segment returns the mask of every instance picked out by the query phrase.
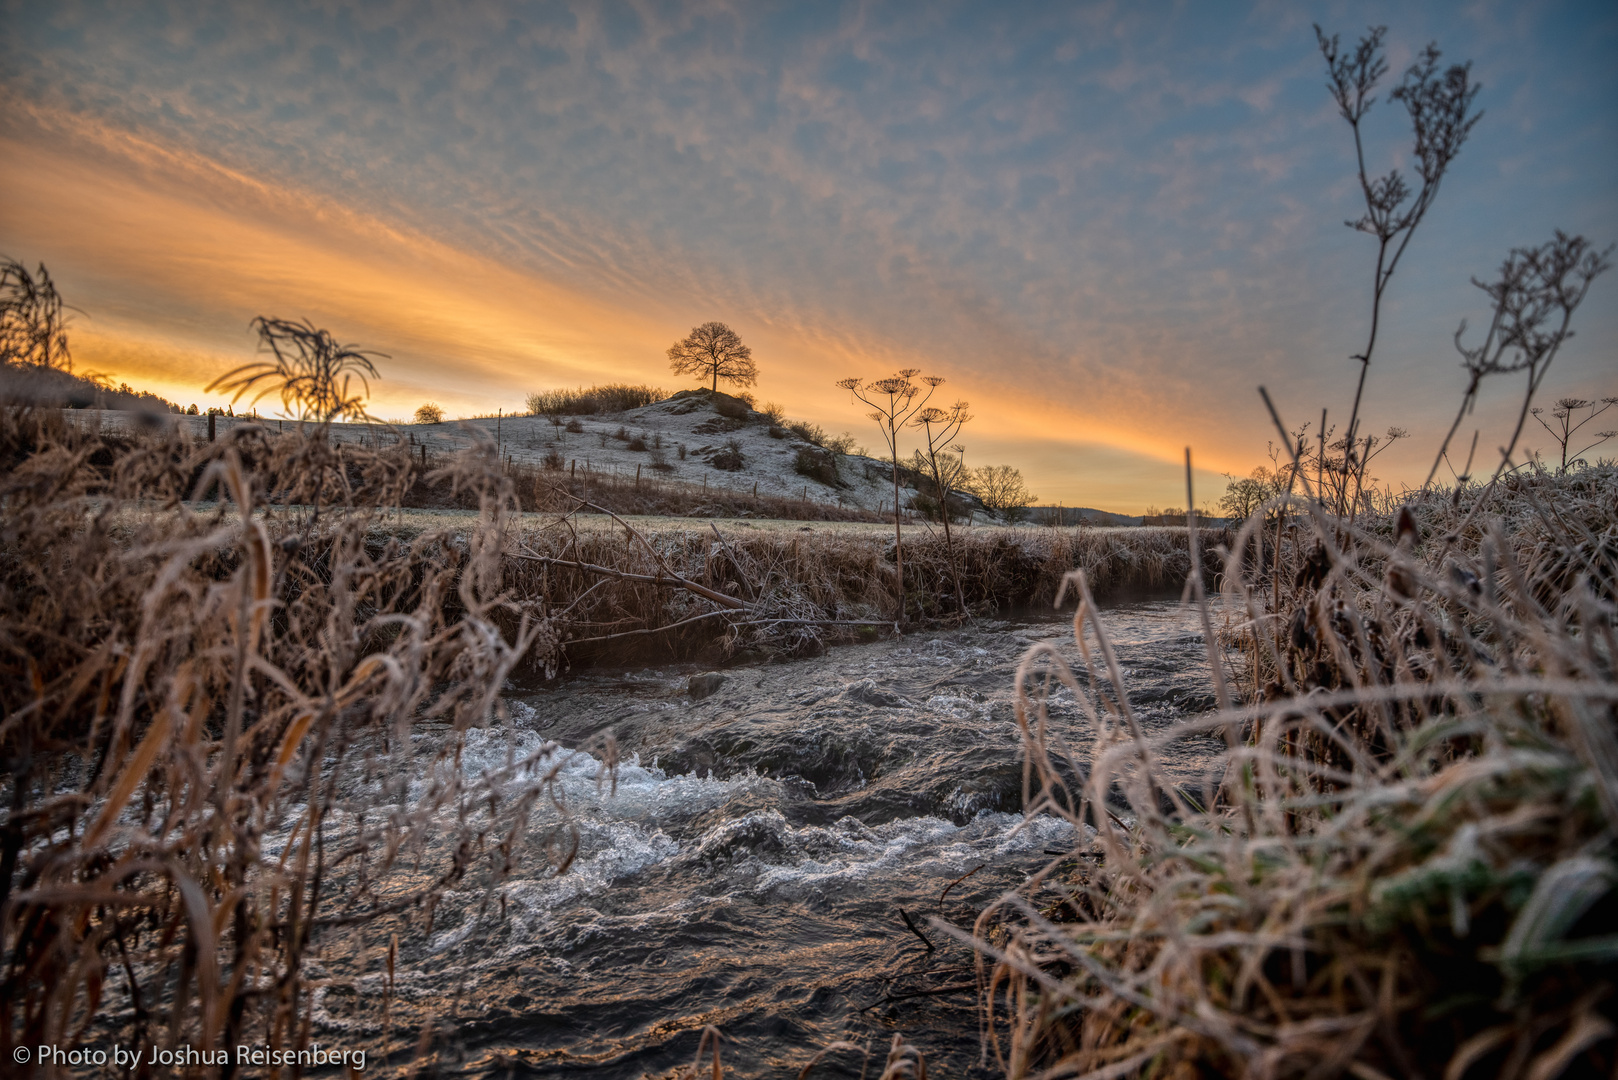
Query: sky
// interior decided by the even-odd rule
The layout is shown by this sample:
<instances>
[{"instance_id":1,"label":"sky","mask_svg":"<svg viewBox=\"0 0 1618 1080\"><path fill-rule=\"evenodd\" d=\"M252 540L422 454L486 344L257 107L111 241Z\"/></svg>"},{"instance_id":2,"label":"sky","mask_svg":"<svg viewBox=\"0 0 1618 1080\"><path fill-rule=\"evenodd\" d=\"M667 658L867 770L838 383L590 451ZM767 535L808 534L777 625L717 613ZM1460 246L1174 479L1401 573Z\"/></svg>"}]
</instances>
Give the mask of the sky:
<instances>
[{"instance_id":1,"label":"sky","mask_svg":"<svg viewBox=\"0 0 1618 1080\"><path fill-rule=\"evenodd\" d=\"M877 429L834 383L914 367L947 379L939 394L971 403L967 464L1016 464L1040 501L1132 512L1185 503L1184 449L1193 453L1198 504L1263 462L1274 433L1256 389L1267 386L1288 426L1346 420L1369 321L1374 241L1343 226L1361 213L1351 134L1328 97L1313 24L1352 41L1370 25L1386 25L1390 74L1366 123L1370 169L1410 168L1409 119L1385 94L1429 40L1452 62L1471 61L1483 112L1390 285L1364 407L1369 430L1410 430L1372 469L1386 484L1420 483L1465 387L1452 338L1463 318L1475 329L1490 313L1472 278L1487 278L1513 247L1543 244L1560 228L1605 246L1618 238L1618 5L1603 3L706 3L634 2L242 4L0 2L0 254L46 266L78 314L71 330L76 365L189 404L224 404L204 386L255 355L254 316L307 319L380 354L371 412L401 419L431 399L453 416L519 410L530 390L624 380L681 389L664 351L697 324L717 318L740 333L761 368L756 396L875 448ZM1544 386L1545 398L1618 396L1618 273L1596 281ZM1522 399L1520 384L1489 383L1461 438L1499 446Z\"/></svg>"}]
</instances>

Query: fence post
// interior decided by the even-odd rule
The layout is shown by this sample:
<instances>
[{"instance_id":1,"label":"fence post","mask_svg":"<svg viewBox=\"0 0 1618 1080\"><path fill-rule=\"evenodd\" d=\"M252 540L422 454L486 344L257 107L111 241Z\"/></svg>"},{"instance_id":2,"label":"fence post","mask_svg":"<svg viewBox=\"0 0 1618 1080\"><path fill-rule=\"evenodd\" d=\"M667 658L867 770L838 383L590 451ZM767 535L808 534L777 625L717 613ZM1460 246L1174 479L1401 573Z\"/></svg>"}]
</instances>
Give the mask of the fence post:
<instances>
[{"instance_id":1,"label":"fence post","mask_svg":"<svg viewBox=\"0 0 1618 1080\"><path fill-rule=\"evenodd\" d=\"M215 441L216 429L216 422L217 414L211 410L208 414L208 438L210 442Z\"/></svg>"}]
</instances>

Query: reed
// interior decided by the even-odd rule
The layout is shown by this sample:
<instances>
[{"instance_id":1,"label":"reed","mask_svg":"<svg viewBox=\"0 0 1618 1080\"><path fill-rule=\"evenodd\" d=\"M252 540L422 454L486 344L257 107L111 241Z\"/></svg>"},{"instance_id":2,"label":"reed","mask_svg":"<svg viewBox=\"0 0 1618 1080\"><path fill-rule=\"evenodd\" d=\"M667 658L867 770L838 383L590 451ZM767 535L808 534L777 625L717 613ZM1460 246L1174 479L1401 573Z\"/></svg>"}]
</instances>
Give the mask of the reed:
<instances>
[{"instance_id":1,"label":"reed","mask_svg":"<svg viewBox=\"0 0 1618 1080\"><path fill-rule=\"evenodd\" d=\"M519 556L507 560L504 587L509 594L541 605L565 627L553 653L534 652L529 658L530 670L552 673L561 665L628 659L673 659L696 656L814 655L833 642L851 641L891 627L898 598L892 540L873 532L835 529L729 528L723 533L708 525L646 527L635 535L623 528L558 528L553 520L519 533ZM980 614L1007 613L1052 604L1067 573L1082 568L1105 594L1179 591L1191 565L1183 529L965 529L955 538L960 585L969 607ZM955 576L943 537L913 529L905 544L906 595L912 619L958 618ZM655 582L674 575L746 604L748 609L726 611L692 592ZM1224 537L1222 530L1207 530L1204 551ZM1209 573L1218 565L1212 555L1205 558Z\"/></svg>"},{"instance_id":2,"label":"reed","mask_svg":"<svg viewBox=\"0 0 1618 1080\"><path fill-rule=\"evenodd\" d=\"M0 1040L12 1046L100 1041L219 1050L245 1042L297 1050L310 1041L308 958L328 934L378 919L429 919L439 896L459 884L497 880L523 856L567 864L567 822L524 844L523 808L554 792L560 752L547 745L477 779L457 768L463 733L500 721L499 687L523 655L553 632L548 622L502 592L501 554L516 501L491 454L467 454L442 471L442 480L474 495L482 512L473 529L378 541L377 526L414 478L408 452L329 442L318 425L279 437L253 424L234 427L215 443L196 443L174 428L104 440L50 410L0 405L0 861ZM200 514L186 501L210 498L215 509Z\"/></svg>"},{"instance_id":3,"label":"reed","mask_svg":"<svg viewBox=\"0 0 1618 1080\"><path fill-rule=\"evenodd\" d=\"M1352 526L1304 501L1276 504L1291 520L1281 562L1259 569L1250 551L1263 517L1233 537L1222 598L1233 619L1224 639L1248 658L1231 685L1216 685L1222 708L1151 739L1136 725L1085 574L1068 579L1082 599L1073 627L1085 664L1074 670L1049 646L1032 649L1018 674L1018 713L1029 756L1028 813L1055 813L1072 821L1084 840L965 933L980 951L991 1049L1010 1076L1507 1076L1607 1075L1618 1049L1613 980L1618 906L1618 684L1615 680L1614 585L1618 578L1618 468L1607 464L1563 476L1534 472L1417 500L1393 513L1364 515ZM1173 787L1154 765L1170 742L1223 739L1221 763L1199 791ZM1046 699L1057 686L1069 686L1085 705L1086 724L1075 730L1053 721Z\"/></svg>"}]
</instances>

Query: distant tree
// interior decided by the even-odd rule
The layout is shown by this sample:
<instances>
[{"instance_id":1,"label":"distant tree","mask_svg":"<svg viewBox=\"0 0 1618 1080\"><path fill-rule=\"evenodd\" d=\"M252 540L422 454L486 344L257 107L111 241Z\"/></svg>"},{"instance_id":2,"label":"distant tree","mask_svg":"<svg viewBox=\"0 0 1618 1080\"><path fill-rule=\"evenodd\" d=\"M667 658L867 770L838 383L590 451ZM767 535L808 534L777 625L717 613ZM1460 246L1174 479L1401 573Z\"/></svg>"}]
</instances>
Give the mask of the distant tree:
<instances>
[{"instance_id":1,"label":"distant tree","mask_svg":"<svg viewBox=\"0 0 1618 1080\"><path fill-rule=\"evenodd\" d=\"M740 387L756 385L758 372L749 347L743 344L737 334L723 322L711 321L694 328L689 336L671 345L667 352L673 370L676 374L694 376L711 381L711 388L717 392L717 382L722 379Z\"/></svg>"},{"instance_id":2,"label":"distant tree","mask_svg":"<svg viewBox=\"0 0 1618 1080\"><path fill-rule=\"evenodd\" d=\"M429 402L419 406L415 413L414 420L415 424L431 425L441 423L444 415L442 407L433 402Z\"/></svg>"},{"instance_id":3,"label":"distant tree","mask_svg":"<svg viewBox=\"0 0 1618 1080\"><path fill-rule=\"evenodd\" d=\"M380 377L369 357L383 355L339 344L330 333L309 323L259 316L251 324L259 334L261 351L268 351L272 357L238 367L218 378L205 389L233 392L236 401L262 382L266 384L253 398L254 402L277 390L289 416L324 423L343 417L358 420L368 419L365 409L370 379ZM364 391L360 394L352 391L352 382L356 377Z\"/></svg>"},{"instance_id":4,"label":"distant tree","mask_svg":"<svg viewBox=\"0 0 1618 1080\"><path fill-rule=\"evenodd\" d=\"M72 365L65 328L64 304L42 262L33 275L16 259L4 259L0 264L0 363L27 365L71 371Z\"/></svg>"},{"instance_id":5,"label":"distant tree","mask_svg":"<svg viewBox=\"0 0 1618 1080\"><path fill-rule=\"evenodd\" d=\"M1034 501L1035 497L1027 488L1019 469L1009 465L982 466L970 472L968 489L979 498L988 509L1009 519L1019 516L1021 511Z\"/></svg>"},{"instance_id":6,"label":"distant tree","mask_svg":"<svg viewBox=\"0 0 1618 1080\"><path fill-rule=\"evenodd\" d=\"M1262 504L1276 493L1273 474L1265 466L1259 466L1247 477L1237 479L1226 477L1231 480L1218 504L1226 516L1235 520L1244 521L1257 511Z\"/></svg>"},{"instance_id":7,"label":"distant tree","mask_svg":"<svg viewBox=\"0 0 1618 1080\"><path fill-rule=\"evenodd\" d=\"M940 381L925 380L930 388L925 396L921 395L921 388L913 381L920 369L906 368L890 377L868 383L857 376L840 380L836 385L850 392L851 397L873 409L867 415L877 423L889 452L888 461L893 465L896 574L898 582L898 621L905 621L905 610L901 520L899 493L901 467L897 449L898 432L926 403Z\"/></svg>"},{"instance_id":8,"label":"distant tree","mask_svg":"<svg viewBox=\"0 0 1618 1080\"><path fill-rule=\"evenodd\" d=\"M918 490L926 493L929 500L936 501L940 510L944 505L943 497L952 491L971 491L970 470L964 467L961 453L940 449L930 458L922 449L915 449L905 463L905 468L917 476ZM952 511L958 516L965 513L965 506L957 501L951 504ZM936 478L933 472L936 463Z\"/></svg>"}]
</instances>

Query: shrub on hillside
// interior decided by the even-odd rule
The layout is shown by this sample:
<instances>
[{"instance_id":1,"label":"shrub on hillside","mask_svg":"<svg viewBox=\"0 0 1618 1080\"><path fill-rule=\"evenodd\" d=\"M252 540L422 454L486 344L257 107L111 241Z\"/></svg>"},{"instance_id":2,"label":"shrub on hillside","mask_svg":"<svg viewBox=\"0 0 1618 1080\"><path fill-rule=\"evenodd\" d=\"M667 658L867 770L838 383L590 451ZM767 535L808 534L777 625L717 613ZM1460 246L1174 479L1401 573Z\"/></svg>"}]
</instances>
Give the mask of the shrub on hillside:
<instances>
[{"instance_id":1,"label":"shrub on hillside","mask_svg":"<svg viewBox=\"0 0 1618 1080\"><path fill-rule=\"evenodd\" d=\"M443 422L443 409L435 403L429 402L419 406L414 415L414 423L425 425L437 424Z\"/></svg>"},{"instance_id":2,"label":"shrub on hillside","mask_svg":"<svg viewBox=\"0 0 1618 1080\"><path fill-rule=\"evenodd\" d=\"M836 463L836 455L823 448L811 446L799 447L796 455L794 470L797 474L830 486L841 486L841 480Z\"/></svg>"},{"instance_id":3,"label":"shrub on hillside","mask_svg":"<svg viewBox=\"0 0 1618 1080\"><path fill-rule=\"evenodd\" d=\"M721 394L714 397L714 411L727 419L743 420L747 419L751 410L745 402L731 396Z\"/></svg>"},{"instance_id":4,"label":"shrub on hillside","mask_svg":"<svg viewBox=\"0 0 1618 1080\"><path fill-rule=\"evenodd\" d=\"M824 430L817 425L806 421L794 421L787 425L788 430L805 441L817 446L822 446L826 438Z\"/></svg>"},{"instance_id":5,"label":"shrub on hillside","mask_svg":"<svg viewBox=\"0 0 1618 1080\"><path fill-rule=\"evenodd\" d=\"M709 464L714 468L725 471L740 471L745 465L739 441L732 439L727 441L725 447L710 457Z\"/></svg>"},{"instance_id":6,"label":"shrub on hillside","mask_svg":"<svg viewBox=\"0 0 1618 1080\"><path fill-rule=\"evenodd\" d=\"M609 384L587 388L565 389L561 388L530 393L525 400L531 415L590 415L621 412L645 406L665 399L669 395L661 389L648 385Z\"/></svg>"}]
</instances>

